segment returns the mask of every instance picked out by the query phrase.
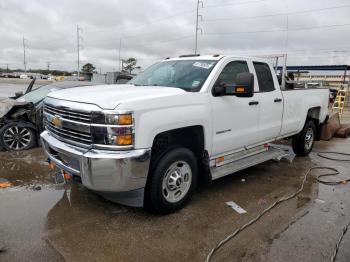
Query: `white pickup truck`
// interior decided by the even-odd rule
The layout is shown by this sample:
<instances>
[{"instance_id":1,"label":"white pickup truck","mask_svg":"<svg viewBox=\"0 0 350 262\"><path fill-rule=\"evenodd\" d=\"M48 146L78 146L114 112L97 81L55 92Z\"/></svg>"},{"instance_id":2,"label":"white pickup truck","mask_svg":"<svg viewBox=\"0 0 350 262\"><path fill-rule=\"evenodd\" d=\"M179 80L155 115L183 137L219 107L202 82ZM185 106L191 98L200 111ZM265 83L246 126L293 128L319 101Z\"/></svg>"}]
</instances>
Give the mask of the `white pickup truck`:
<instances>
[{"instance_id":1,"label":"white pickup truck","mask_svg":"<svg viewBox=\"0 0 350 262\"><path fill-rule=\"evenodd\" d=\"M80 176L83 185L109 199L131 206L146 206L159 213L170 213L184 206L190 199L199 181L211 181L244 168L267 160L262 154L268 150L267 143L284 138L291 138L294 152L298 155L305 156L311 151L315 140L319 137L321 127L327 120L329 89L299 89L281 90L273 67L264 60L256 58L214 55L208 56L188 55L175 58L169 58L150 67L125 85L99 86L95 88L78 88L53 92L45 99L44 110L45 131L41 135L42 145L51 162L69 174Z\"/></svg>"}]
</instances>

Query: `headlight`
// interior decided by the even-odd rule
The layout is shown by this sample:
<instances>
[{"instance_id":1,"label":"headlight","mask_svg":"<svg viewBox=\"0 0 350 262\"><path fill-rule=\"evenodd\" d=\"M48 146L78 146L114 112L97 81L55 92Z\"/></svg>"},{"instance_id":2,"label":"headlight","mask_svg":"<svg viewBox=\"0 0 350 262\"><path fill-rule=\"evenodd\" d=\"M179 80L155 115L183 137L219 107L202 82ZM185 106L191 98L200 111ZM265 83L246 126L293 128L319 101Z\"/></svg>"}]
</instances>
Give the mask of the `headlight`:
<instances>
[{"instance_id":1,"label":"headlight","mask_svg":"<svg viewBox=\"0 0 350 262\"><path fill-rule=\"evenodd\" d=\"M94 146L98 148L102 148L105 147L111 149L115 148L119 149L132 147L134 142L134 123L133 114L129 112L125 113L120 113L112 111L105 111L103 112L97 112L92 114L92 127L91 132L93 136Z\"/></svg>"},{"instance_id":2,"label":"headlight","mask_svg":"<svg viewBox=\"0 0 350 262\"><path fill-rule=\"evenodd\" d=\"M133 121L132 114L105 114L105 120L106 124L115 125L132 125Z\"/></svg>"},{"instance_id":3,"label":"headlight","mask_svg":"<svg viewBox=\"0 0 350 262\"><path fill-rule=\"evenodd\" d=\"M132 125L133 123L133 117L132 113L117 113L113 111L105 111L101 112L93 112L92 115L92 122L93 124L112 125Z\"/></svg>"}]
</instances>

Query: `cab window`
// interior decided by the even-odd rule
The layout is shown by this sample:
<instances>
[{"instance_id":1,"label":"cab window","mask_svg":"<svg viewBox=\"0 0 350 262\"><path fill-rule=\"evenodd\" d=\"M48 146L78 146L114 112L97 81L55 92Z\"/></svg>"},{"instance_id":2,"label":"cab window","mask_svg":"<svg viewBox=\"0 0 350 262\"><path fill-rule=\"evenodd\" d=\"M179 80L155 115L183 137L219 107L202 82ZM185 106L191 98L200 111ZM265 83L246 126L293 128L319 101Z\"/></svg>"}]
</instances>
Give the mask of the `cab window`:
<instances>
[{"instance_id":1,"label":"cab window","mask_svg":"<svg viewBox=\"0 0 350 262\"><path fill-rule=\"evenodd\" d=\"M253 63L256 73L260 92L270 92L275 90L274 84L270 68L268 64L260 62L253 62Z\"/></svg>"},{"instance_id":2,"label":"cab window","mask_svg":"<svg viewBox=\"0 0 350 262\"><path fill-rule=\"evenodd\" d=\"M223 83L230 85L235 84L236 82L237 75L240 73L249 72L249 69L246 61L233 61L229 63L228 63L222 71L218 78L218 83L222 82Z\"/></svg>"}]
</instances>

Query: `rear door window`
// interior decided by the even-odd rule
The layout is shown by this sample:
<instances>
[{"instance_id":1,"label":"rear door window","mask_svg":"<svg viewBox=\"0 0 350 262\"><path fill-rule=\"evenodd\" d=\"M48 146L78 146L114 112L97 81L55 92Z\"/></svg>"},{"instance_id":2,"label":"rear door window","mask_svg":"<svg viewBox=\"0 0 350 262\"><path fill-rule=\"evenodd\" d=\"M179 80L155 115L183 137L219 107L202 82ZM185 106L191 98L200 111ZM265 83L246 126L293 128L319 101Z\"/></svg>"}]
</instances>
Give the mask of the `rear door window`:
<instances>
[{"instance_id":1,"label":"rear door window","mask_svg":"<svg viewBox=\"0 0 350 262\"><path fill-rule=\"evenodd\" d=\"M270 68L268 64L261 62L253 62L253 63L256 73L258 79L259 91L262 92L270 92L275 90L272 74Z\"/></svg>"}]
</instances>

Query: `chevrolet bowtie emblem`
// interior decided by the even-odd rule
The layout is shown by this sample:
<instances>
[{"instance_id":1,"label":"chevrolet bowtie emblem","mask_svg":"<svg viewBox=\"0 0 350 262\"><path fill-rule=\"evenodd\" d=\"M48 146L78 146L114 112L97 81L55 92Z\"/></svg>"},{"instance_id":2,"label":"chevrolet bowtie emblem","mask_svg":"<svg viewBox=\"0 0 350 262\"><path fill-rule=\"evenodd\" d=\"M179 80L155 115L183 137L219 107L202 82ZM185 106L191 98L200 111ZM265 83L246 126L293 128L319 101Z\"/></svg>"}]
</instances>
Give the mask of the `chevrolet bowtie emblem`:
<instances>
[{"instance_id":1,"label":"chevrolet bowtie emblem","mask_svg":"<svg viewBox=\"0 0 350 262\"><path fill-rule=\"evenodd\" d=\"M51 121L51 123L56 127L60 127L58 128L62 127L62 121L60 117L58 116L54 116Z\"/></svg>"}]
</instances>

